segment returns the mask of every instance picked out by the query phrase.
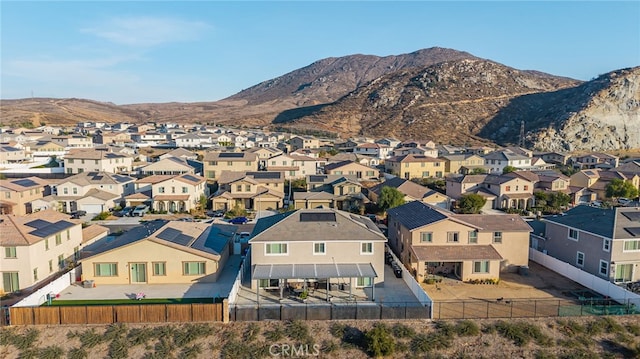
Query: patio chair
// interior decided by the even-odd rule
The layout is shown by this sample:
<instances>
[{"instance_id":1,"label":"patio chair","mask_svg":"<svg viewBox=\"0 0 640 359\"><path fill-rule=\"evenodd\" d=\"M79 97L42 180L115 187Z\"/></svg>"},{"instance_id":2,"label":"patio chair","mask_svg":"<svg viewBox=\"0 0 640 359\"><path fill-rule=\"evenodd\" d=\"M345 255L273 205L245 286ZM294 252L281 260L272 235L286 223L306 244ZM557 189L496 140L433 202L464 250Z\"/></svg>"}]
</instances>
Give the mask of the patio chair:
<instances>
[{"instance_id":1,"label":"patio chair","mask_svg":"<svg viewBox=\"0 0 640 359\"><path fill-rule=\"evenodd\" d=\"M141 300L146 298L146 295L144 293L140 292L141 293L137 293L135 297L135 300Z\"/></svg>"}]
</instances>

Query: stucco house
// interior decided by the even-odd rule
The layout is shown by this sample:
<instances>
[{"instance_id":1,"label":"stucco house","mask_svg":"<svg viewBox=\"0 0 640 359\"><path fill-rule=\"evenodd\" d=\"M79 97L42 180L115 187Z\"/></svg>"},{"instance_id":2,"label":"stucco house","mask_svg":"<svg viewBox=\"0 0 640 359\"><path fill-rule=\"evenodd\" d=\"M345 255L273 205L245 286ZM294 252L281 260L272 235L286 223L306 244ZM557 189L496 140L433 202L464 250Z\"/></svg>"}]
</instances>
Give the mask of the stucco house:
<instances>
[{"instance_id":1,"label":"stucco house","mask_svg":"<svg viewBox=\"0 0 640 359\"><path fill-rule=\"evenodd\" d=\"M283 172L286 180L306 178L304 177L308 175L316 174L319 160L316 158L300 155L281 154L265 160L265 170L270 171Z\"/></svg>"},{"instance_id":2,"label":"stucco house","mask_svg":"<svg viewBox=\"0 0 640 359\"><path fill-rule=\"evenodd\" d=\"M532 158L522 154L516 153L510 150L505 149L492 152L484 156L485 162L485 166L491 174L502 174L505 167L509 166L521 169L527 169L531 168Z\"/></svg>"},{"instance_id":3,"label":"stucco house","mask_svg":"<svg viewBox=\"0 0 640 359\"><path fill-rule=\"evenodd\" d=\"M191 174L195 174L196 170L193 166L190 165L187 159L179 157L166 157L150 164L144 166L138 169L138 172L143 175L168 175Z\"/></svg>"},{"instance_id":4,"label":"stucco house","mask_svg":"<svg viewBox=\"0 0 640 359\"><path fill-rule=\"evenodd\" d=\"M8 293L25 289L37 284L65 268L69 262L73 262L80 249L83 238L82 233L82 227L80 223L69 219L69 216L53 210L45 210L23 216L7 215L0 215L0 270L2 277L0 292Z\"/></svg>"},{"instance_id":5,"label":"stucco house","mask_svg":"<svg viewBox=\"0 0 640 359\"><path fill-rule=\"evenodd\" d=\"M67 178L58 183L56 187L56 195L53 197L60 203L60 209L64 212L71 212L79 210L83 210L89 213L95 214L103 212L120 205L125 196L134 193L134 187L135 178L127 176L105 172L83 172Z\"/></svg>"},{"instance_id":6,"label":"stucco house","mask_svg":"<svg viewBox=\"0 0 640 359\"><path fill-rule=\"evenodd\" d=\"M456 200L460 199L462 195L472 193L480 195L488 199L485 208L501 209L499 208L517 208L521 209L530 208L534 203L534 198L533 193L534 187L534 183L520 176L492 175L485 175L448 176L446 180L446 192L448 196Z\"/></svg>"},{"instance_id":7,"label":"stucco house","mask_svg":"<svg viewBox=\"0 0 640 359\"><path fill-rule=\"evenodd\" d=\"M379 175L379 170L357 163L350 161L342 161L335 163L327 163L324 167L325 174L334 175L346 175L355 176L359 180L377 180Z\"/></svg>"},{"instance_id":8,"label":"stucco house","mask_svg":"<svg viewBox=\"0 0 640 359\"><path fill-rule=\"evenodd\" d=\"M292 192L294 209L325 208L334 208L347 211L353 211L357 210L363 206L369 201L362 192L362 186L360 182L347 176L325 175L312 175L307 177L308 180L307 185L311 190L304 192Z\"/></svg>"},{"instance_id":9,"label":"stucco house","mask_svg":"<svg viewBox=\"0 0 640 359\"><path fill-rule=\"evenodd\" d=\"M219 188L215 195L211 198L213 210L229 210L236 207L249 210L257 210L278 209L283 206L284 192L284 175L280 172L256 171L245 172L231 171L223 171L218 180Z\"/></svg>"},{"instance_id":10,"label":"stucco house","mask_svg":"<svg viewBox=\"0 0 640 359\"><path fill-rule=\"evenodd\" d=\"M26 178L6 179L0 180L0 214L11 214L21 216L35 211L32 201L43 198L49 182L38 177L30 177Z\"/></svg>"},{"instance_id":11,"label":"stucco house","mask_svg":"<svg viewBox=\"0 0 640 359\"><path fill-rule=\"evenodd\" d=\"M209 198L208 189L206 185L206 181L203 177L190 174L182 174L184 175L173 176L151 184L152 206L154 210L162 212L166 211L171 212L188 212L198 207L201 197Z\"/></svg>"},{"instance_id":12,"label":"stucco house","mask_svg":"<svg viewBox=\"0 0 640 359\"><path fill-rule=\"evenodd\" d=\"M97 285L120 284L142 284L207 283L216 281L228 257L236 227L229 225L212 225L196 222L169 221L163 223L161 227L153 228L149 225L141 230L132 230L122 235L109 240L98 241L84 248L81 259L84 280L93 280ZM147 231L153 231L150 235Z\"/></svg>"},{"instance_id":13,"label":"stucco house","mask_svg":"<svg viewBox=\"0 0 640 359\"><path fill-rule=\"evenodd\" d=\"M218 179L223 171L234 171L238 172L243 171L258 171L258 158L255 153L247 152L222 152L212 151L206 153L204 156L204 175L207 180L218 180Z\"/></svg>"},{"instance_id":14,"label":"stucco house","mask_svg":"<svg viewBox=\"0 0 640 359\"><path fill-rule=\"evenodd\" d=\"M328 286L332 284L345 283L354 288L364 288L384 285L384 258L386 238L374 224L366 217L334 209L303 209L262 218L257 222L249 241L251 248L251 288L277 288L288 284L306 282L308 286Z\"/></svg>"},{"instance_id":15,"label":"stucco house","mask_svg":"<svg viewBox=\"0 0 640 359\"><path fill-rule=\"evenodd\" d=\"M130 172L132 169L133 157L125 154L112 152L109 150L85 149L81 150L73 150L65 155L64 160L65 172L68 174L75 174L85 172L109 172L113 173Z\"/></svg>"},{"instance_id":16,"label":"stucco house","mask_svg":"<svg viewBox=\"0 0 640 359\"><path fill-rule=\"evenodd\" d=\"M455 214L442 210L419 201L413 201L388 210L388 229L389 245L408 268L412 269L419 281L430 275L437 274L446 275L451 274L463 281L474 279L498 279L502 271L516 271L522 266L528 266L528 254L530 226L518 215L487 215Z\"/></svg>"},{"instance_id":17,"label":"stucco house","mask_svg":"<svg viewBox=\"0 0 640 359\"><path fill-rule=\"evenodd\" d=\"M546 226L544 237L544 241L539 241L539 248L551 256L568 263L589 273L615 283L624 283L640 281L640 207L618 207L610 209L602 209L584 205L580 205L565 212L562 216L548 217L544 219Z\"/></svg>"},{"instance_id":18,"label":"stucco house","mask_svg":"<svg viewBox=\"0 0 640 359\"><path fill-rule=\"evenodd\" d=\"M408 154L408 155L394 157L388 158L385 162L385 172L407 179L432 177L441 178L446 174L445 170L445 160L441 158L435 158L423 155Z\"/></svg>"}]
</instances>

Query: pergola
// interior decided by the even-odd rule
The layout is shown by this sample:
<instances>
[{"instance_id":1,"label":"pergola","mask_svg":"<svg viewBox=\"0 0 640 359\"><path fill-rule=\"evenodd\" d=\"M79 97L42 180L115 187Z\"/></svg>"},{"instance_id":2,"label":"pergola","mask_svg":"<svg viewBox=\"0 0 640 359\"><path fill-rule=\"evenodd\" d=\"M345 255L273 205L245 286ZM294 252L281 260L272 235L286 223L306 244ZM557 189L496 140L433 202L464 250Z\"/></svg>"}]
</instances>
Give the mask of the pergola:
<instances>
[{"instance_id":1,"label":"pergola","mask_svg":"<svg viewBox=\"0 0 640 359\"><path fill-rule=\"evenodd\" d=\"M291 279L304 279L306 284L306 280L311 279L321 279L326 280L327 289L326 297L329 302L329 284L331 278L355 278L360 277L371 278L372 296L372 300L375 300L375 291L374 278L378 277L371 263L344 263L340 264L336 263L330 264L259 264L254 266L252 277L253 280L270 280L275 279L279 280L280 296L282 300L284 286L282 280ZM260 287L258 284L257 289L257 299L259 304L260 298ZM349 287L351 297L353 288Z\"/></svg>"}]
</instances>

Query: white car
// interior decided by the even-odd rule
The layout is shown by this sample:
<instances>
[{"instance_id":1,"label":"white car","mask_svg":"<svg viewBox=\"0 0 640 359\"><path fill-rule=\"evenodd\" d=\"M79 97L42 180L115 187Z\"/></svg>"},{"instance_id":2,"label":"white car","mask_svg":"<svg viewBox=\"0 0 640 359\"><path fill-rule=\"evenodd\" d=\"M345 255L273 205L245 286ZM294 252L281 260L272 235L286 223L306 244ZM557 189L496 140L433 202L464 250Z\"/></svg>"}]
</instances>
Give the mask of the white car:
<instances>
[{"instance_id":1,"label":"white car","mask_svg":"<svg viewBox=\"0 0 640 359\"><path fill-rule=\"evenodd\" d=\"M617 200L619 204L623 205L623 206L628 204L632 201L630 199L626 198L618 198L618 200Z\"/></svg>"},{"instance_id":2,"label":"white car","mask_svg":"<svg viewBox=\"0 0 640 359\"><path fill-rule=\"evenodd\" d=\"M140 206L136 206L134 210L131 212L131 216L134 217L136 216L143 217L145 213L147 213L149 209L148 206L144 205L138 205Z\"/></svg>"}]
</instances>

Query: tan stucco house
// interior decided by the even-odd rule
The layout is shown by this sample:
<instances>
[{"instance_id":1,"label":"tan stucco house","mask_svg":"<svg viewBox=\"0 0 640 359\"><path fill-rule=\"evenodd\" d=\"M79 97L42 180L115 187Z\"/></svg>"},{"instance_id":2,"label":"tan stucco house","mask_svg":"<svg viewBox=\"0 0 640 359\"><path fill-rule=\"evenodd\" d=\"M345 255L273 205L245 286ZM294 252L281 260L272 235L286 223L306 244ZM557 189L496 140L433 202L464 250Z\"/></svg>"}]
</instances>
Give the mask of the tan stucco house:
<instances>
[{"instance_id":1,"label":"tan stucco house","mask_svg":"<svg viewBox=\"0 0 640 359\"><path fill-rule=\"evenodd\" d=\"M64 158L65 173L70 174L75 174L85 172L109 172L113 173L128 172L132 170L133 157L125 154L112 152L108 150L86 149L81 150L75 149L66 154Z\"/></svg>"},{"instance_id":2,"label":"tan stucco house","mask_svg":"<svg viewBox=\"0 0 640 359\"><path fill-rule=\"evenodd\" d=\"M255 153L247 152L220 152L212 151L206 153L203 160L204 164L204 175L207 180L218 180L223 171L233 171L237 172L244 171L258 171L258 157Z\"/></svg>"},{"instance_id":3,"label":"tan stucco house","mask_svg":"<svg viewBox=\"0 0 640 359\"><path fill-rule=\"evenodd\" d=\"M284 192L284 176L282 172L257 171L244 172L230 171L223 171L218 180L219 188L215 195L212 198L212 208L218 210L229 210L237 207L241 209L254 210L278 209L283 206Z\"/></svg>"},{"instance_id":4,"label":"tan stucco house","mask_svg":"<svg viewBox=\"0 0 640 359\"><path fill-rule=\"evenodd\" d=\"M45 190L49 183L45 180L35 177L27 177L29 178L6 179L0 180L0 214L11 214L21 216L34 211L33 201L43 198Z\"/></svg>"}]
</instances>

